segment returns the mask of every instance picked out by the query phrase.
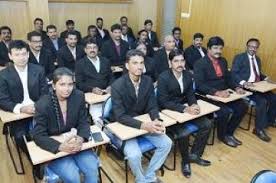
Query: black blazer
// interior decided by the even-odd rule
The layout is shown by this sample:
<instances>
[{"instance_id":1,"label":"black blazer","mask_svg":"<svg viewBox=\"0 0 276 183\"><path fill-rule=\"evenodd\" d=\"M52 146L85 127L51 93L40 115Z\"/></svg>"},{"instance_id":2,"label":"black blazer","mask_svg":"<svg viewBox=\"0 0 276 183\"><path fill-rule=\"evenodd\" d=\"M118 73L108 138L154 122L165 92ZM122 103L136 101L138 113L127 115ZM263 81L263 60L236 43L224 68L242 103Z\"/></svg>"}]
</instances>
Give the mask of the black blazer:
<instances>
[{"instance_id":1,"label":"black blazer","mask_svg":"<svg viewBox=\"0 0 276 183\"><path fill-rule=\"evenodd\" d=\"M80 32L76 30L73 30L76 32L78 41L78 42L76 43L81 44L82 37ZM64 42L65 42L66 35L68 31L69 30L66 30L60 33L60 39L61 37Z\"/></svg>"},{"instance_id":2,"label":"black blazer","mask_svg":"<svg viewBox=\"0 0 276 183\"><path fill-rule=\"evenodd\" d=\"M24 98L23 87L23 86L20 79L18 74L13 65L11 65L1 71L0 72L0 108L3 110L10 111L12 112L17 103L22 103ZM36 101L43 95L47 94L48 92L48 87L44 73L44 71L42 67L31 63L28 63L28 88L30 99L31 99L35 102Z\"/></svg>"},{"instance_id":3,"label":"black blazer","mask_svg":"<svg viewBox=\"0 0 276 183\"><path fill-rule=\"evenodd\" d=\"M53 61L53 57L50 51L43 48L42 48L40 52L39 61L39 63L36 58L32 52L31 50L29 53L29 62L34 64L38 64L42 66L44 69L46 77L50 80L52 80L53 73L55 69L55 67Z\"/></svg>"},{"instance_id":4,"label":"black blazer","mask_svg":"<svg viewBox=\"0 0 276 183\"><path fill-rule=\"evenodd\" d=\"M107 29L103 29L103 30L105 34L104 38L103 36L102 38L101 35L97 27L97 33L101 39L102 40L102 44L103 43L108 40L110 39L110 35L108 30Z\"/></svg>"},{"instance_id":5,"label":"black blazer","mask_svg":"<svg viewBox=\"0 0 276 183\"><path fill-rule=\"evenodd\" d=\"M192 70L194 69L194 65L196 61L202 58L202 57L198 49L193 45L192 45L187 48L186 48L184 53L184 57L186 61L187 68ZM206 48L202 47L202 50L205 54L206 56L207 52Z\"/></svg>"},{"instance_id":6,"label":"black blazer","mask_svg":"<svg viewBox=\"0 0 276 183\"><path fill-rule=\"evenodd\" d=\"M152 57L154 56L154 52L155 53L153 48L150 42L147 40L145 44L146 46L147 52L147 56ZM139 43L139 39L137 39L135 43L135 48L139 45L140 41Z\"/></svg>"},{"instance_id":7,"label":"black blazer","mask_svg":"<svg viewBox=\"0 0 276 183\"><path fill-rule=\"evenodd\" d=\"M163 48L161 49L156 52L155 51L154 58L156 64L157 72L159 74L160 74L164 71L168 70L169 68L169 62L167 54L165 48Z\"/></svg>"},{"instance_id":8,"label":"black blazer","mask_svg":"<svg viewBox=\"0 0 276 183\"><path fill-rule=\"evenodd\" d=\"M128 43L129 47L129 49L135 49L136 47L136 40L132 37L127 34L127 37L128 41L125 41Z\"/></svg>"},{"instance_id":9,"label":"black blazer","mask_svg":"<svg viewBox=\"0 0 276 183\"><path fill-rule=\"evenodd\" d=\"M196 89L201 93L205 94L209 94L213 95L216 91L220 90L224 90L230 88L234 89L234 88L238 86L238 85L233 82L230 71L229 72L227 62L225 58L220 58L219 62L223 75L222 77L217 77L215 70L213 66L212 62L207 55L206 56L195 63L194 68L194 77L196 85Z\"/></svg>"},{"instance_id":10,"label":"black blazer","mask_svg":"<svg viewBox=\"0 0 276 183\"><path fill-rule=\"evenodd\" d=\"M54 58L55 60L57 57L57 50L56 50L54 45L50 38L46 38L43 42L43 47L50 51L52 55ZM58 45L58 49L60 49L63 45L64 47L65 43L63 39L59 38L58 39L57 41Z\"/></svg>"},{"instance_id":11,"label":"black blazer","mask_svg":"<svg viewBox=\"0 0 276 183\"><path fill-rule=\"evenodd\" d=\"M58 51L57 56L58 67L66 67L73 71L74 73L75 69L75 65L76 61L77 61L81 59L85 56L85 53L83 47L79 45L76 46L76 60L74 58L72 54L67 45L65 45Z\"/></svg>"},{"instance_id":12,"label":"black blazer","mask_svg":"<svg viewBox=\"0 0 276 183\"><path fill-rule=\"evenodd\" d=\"M11 61L9 58L8 53L8 49L4 42L0 41L0 66L5 66L8 62L12 62Z\"/></svg>"},{"instance_id":13,"label":"black blazer","mask_svg":"<svg viewBox=\"0 0 276 183\"><path fill-rule=\"evenodd\" d=\"M121 123L128 126L136 128L140 128L142 122L133 118L133 117L144 114L149 113L152 120L158 119L159 115L156 98L154 92L153 84L151 78L142 74L139 88L138 99L136 96L134 87L130 79L128 74L125 74L114 82L111 86L112 111L112 119Z\"/></svg>"},{"instance_id":14,"label":"black blazer","mask_svg":"<svg viewBox=\"0 0 276 183\"><path fill-rule=\"evenodd\" d=\"M129 47L128 43L122 40L121 39L120 48L120 55L118 55L116 50L114 41L111 39L103 43L101 50L101 53L103 57L105 57L110 60L110 62L112 66L117 66L124 65L126 60L126 54L129 49Z\"/></svg>"},{"instance_id":15,"label":"black blazer","mask_svg":"<svg viewBox=\"0 0 276 183\"><path fill-rule=\"evenodd\" d=\"M127 33L128 37L131 37L134 41L135 39L135 38L132 28L128 26L128 32Z\"/></svg>"},{"instance_id":16,"label":"black blazer","mask_svg":"<svg viewBox=\"0 0 276 183\"><path fill-rule=\"evenodd\" d=\"M233 61L232 68L232 76L236 83L239 84L241 80L242 81L244 80L247 81L250 77L250 63L247 52L246 52L244 53L243 53L236 55ZM261 61L259 57L255 55L256 59L260 74L260 79L263 80L267 77L262 73L261 66Z\"/></svg>"},{"instance_id":17,"label":"black blazer","mask_svg":"<svg viewBox=\"0 0 276 183\"><path fill-rule=\"evenodd\" d=\"M148 38L149 41L153 47L160 47L160 46L156 32L152 31L151 32L151 39Z\"/></svg>"},{"instance_id":18,"label":"black blazer","mask_svg":"<svg viewBox=\"0 0 276 183\"><path fill-rule=\"evenodd\" d=\"M42 41L48 38L48 36L46 32L47 31L42 30L41 34L42 40ZM32 31L28 33L27 32L27 37L30 37L28 35L32 32L34 32Z\"/></svg>"},{"instance_id":19,"label":"black blazer","mask_svg":"<svg viewBox=\"0 0 276 183\"><path fill-rule=\"evenodd\" d=\"M60 119L59 123L56 118L56 114L53 102L51 98L51 94L45 95L35 104L35 108L36 112L34 118L36 124L32 132L33 138L35 143L40 147L44 149L53 153L57 153L59 147L61 143L49 137L51 136L67 132L71 130L71 128L77 128L77 134L81 137L83 137L85 141L88 141L90 134L90 126L88 121L87 110L85 107L85 103L84 94L80 91L74 89L71 94L67 100L67 110L66 117L67 115L66 126L64 123L63 116L62 116L60 107L59 106Z\"/></svg>"},{"instance_id":20,"label":"black blazer","mask_svg":"<svg viewBox=\"0 0 276 183\"><path fill-rule=\"evenodd\" d=\"M76 82L77 88L83 91L84 92L92 92L93 87L99 87L97 88L105 89L111 84L112 80L112 72L109 60L103 57L99 57L100 61L100 70L99 74L96 70L96 69L89 59L86 56L80 60L76 63L76 67L75 71L76 77Z\"/></svg>"},{"instance_id":21,"label":"black blazer","mask_svg":"<svg viewBox=\"0 0 276 183\"><path fill-rule=\"evenodd\" d=\"M178 49L183 51L183 47L184 49L183 44L183 40L181 39L179 39L178 45L176 41L175 42L175 47Z\"/></svg>"},{"instance_id":22,"label":"black blazer","mask_svg":"<svg viewBox=\"0 0 276 183\"><path fill-rule=\"evenodd\" d=\"M144 62L146 70L146 72L144 74L150 77L151 77L152 81L155 82L157 80L158 76L156 69L155 60L153 58L146 56Z\"/></svg>"},{"instance_id":23,"label":"black blazer","mask_svg":"<svg viewBox=\"0 0 276 183\"><path fill-rule=\"evenodd\" d=\"M193 89L193 85L192 76L190 72L186 70L184 70L182 74L183 80L183 93L181 93L181 90L178 82L174 75L172 70L170 69L166 71L165 71L159 76L157 89L157 95L159 107L162 109L168 109L180 112L182 113L185 107L184 105L187 101L189 105L196 104L197 104L197 102Z\"/></svg>"}]
</instances>

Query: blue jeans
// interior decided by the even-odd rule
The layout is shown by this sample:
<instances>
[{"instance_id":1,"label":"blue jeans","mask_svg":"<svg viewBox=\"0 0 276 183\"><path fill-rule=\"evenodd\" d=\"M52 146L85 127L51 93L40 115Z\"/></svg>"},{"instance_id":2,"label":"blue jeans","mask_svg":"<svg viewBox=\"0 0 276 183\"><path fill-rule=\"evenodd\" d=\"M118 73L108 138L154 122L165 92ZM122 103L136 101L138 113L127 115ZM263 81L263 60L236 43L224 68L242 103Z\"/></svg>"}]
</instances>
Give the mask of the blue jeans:
<instances>
[{"instance_id":1,"label":"blue jeans","mask_svg":"<svg viewBox=\"0 0 276 183\"><path fill-rule=\"evenodd\" d=\"M48 167L64 181L64 183L80 183L80 173L81 171L84 175L84 183L97 183L98 179L98 159L95 153L94 153L90 150L86 150L88 151L83 151L76 154L64 157L53 161L48 164Z\"/></svg>"},{"instance_id":2,"label":"blue jeans","mask_svg":"<svg viewBox=\"0 0 276 183\"><path fill-rule=\"evenodd\" d=\"M148 167L146 171L143 170L141 161L142 155L142 153L140 149L137 141L135 138L133 139L128 140L125 142L124 151L125 156L128 158L129 165L135 177L135 182L138 183L146 183L156 181L156 177L155 172L162 166L166 159L168 154L169 154L172 144L172 142L168 136L164 134L147 134L143 136L143 137L150 141L156 148L154 154L151 159Z\"/></svg>"}]
</instances>

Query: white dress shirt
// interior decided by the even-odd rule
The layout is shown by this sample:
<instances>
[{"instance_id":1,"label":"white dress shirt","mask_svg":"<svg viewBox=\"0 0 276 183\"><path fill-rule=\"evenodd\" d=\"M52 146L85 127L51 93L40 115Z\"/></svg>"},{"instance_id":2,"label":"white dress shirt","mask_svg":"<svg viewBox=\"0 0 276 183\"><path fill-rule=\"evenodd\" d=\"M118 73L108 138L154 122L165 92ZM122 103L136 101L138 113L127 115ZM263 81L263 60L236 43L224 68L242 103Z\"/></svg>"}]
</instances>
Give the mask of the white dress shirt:
<instances>
[{"instance_id":1,"label":"white dress shirt","mask_svg":"<svg viewBox=\"0 0 276 183\"><path fill-rule=\"evenodd\" d=\"M76 59L76 47L72 48L68 46L69 49L74 58L75 61Z\"/></svg>"},{"instance_id":2,"label":"white dress shirt","mask_svg":"<svg viewBox=\"0 0 276 183\"><path fill-rule=\"evenodd\" d=\"M13 112L19 114L20 112L20 108L24 106L31 105L29 104L34 104L34 103L30 98L28 88L28 67L27 65L23 71L21 71L15 66L14 66L16 71L17 71L18 74L23 87L23 102L21 103L16 104L16 105L13 110Z\"/></svg>"},{"instance_id":3,"label":"white dress shirt","mask_svg":"<svg viewBox=\"0 0 276 183\"><path fill-rule=\"evenodd\" d=\"M32 52L38 63L40 62L39 58L40 60L40 50L37 54L33 52Z\"/></svg>"},{"instance_id":4,"label":"white dress shirt","mask_svg":"<svg viewBox=\"0 0 276 183\"><path fill-rule=\"evenodd\" d=\"M105 34L106 33L102 30L104 29L101 29L97 28L102 38L104 38Z\"/></svg>"},{"instance_id":5,"label":"white dress shirt","mask_svg":"<svg viewBox=\"0 0 276 183\"><path fill-rule=\"evenodd\" d=\"M122 33L121 38L121 39L127 42L128 42L128 38L127 35L123 35Z\"/></svg>"},{"instance_id":6,"label":"white dress shirt","mask_svg":"<svg viewBox=\"0 0 276 183\"><path fill-rule=\"evenodd\" d=\"M198 48L198 49L200 53L202 58L206 55L205 54L202 49L202 47Z\"/></svg>"},{"instance_id":7,"label":"white dress shirt","mask_svg":"<svg viewBox=\"0 0 276 183\"><path fill-rule=\"evenodd\" d=\"M93 60L87 56L87 57L91 62L94 66L98 74L100 71L100 61L98 56L97 55L96 60Z\"/></svg>"},{"instance_id":8,"label":"white dress shirt","mask_svg":"<svg viewBox=\"0 0 276 183\"><path fill-rule=\"evenodd\" d=\"M183 82L183 75L181 72L181 76L177 79L180 87L181 92L182 94L184 89Z\"/></svg>"}]
</instances>

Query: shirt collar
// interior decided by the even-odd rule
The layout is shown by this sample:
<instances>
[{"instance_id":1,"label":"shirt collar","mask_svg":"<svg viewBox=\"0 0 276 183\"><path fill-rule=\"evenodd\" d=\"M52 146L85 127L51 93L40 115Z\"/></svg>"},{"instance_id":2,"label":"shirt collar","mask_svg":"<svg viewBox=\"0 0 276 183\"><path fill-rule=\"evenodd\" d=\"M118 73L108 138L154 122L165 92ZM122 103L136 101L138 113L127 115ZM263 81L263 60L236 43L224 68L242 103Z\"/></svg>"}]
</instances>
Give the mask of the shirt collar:
<instances>
[{"instance_id":1,"label":"shirt collar","mask_svg":"<svg viewBox=\"0 0 276 183\"><path fill-rule=\"evenodd\" d=\"M95 63L99 62L99 58L100 57L96 56L96 60L93 60L87 56L87 58L93 63Z\"/></svg>"},{"instance_id":2,"label":"shirt collar","mask_svg":"<svg viewBox=\"0 0 276 183\"><path fill-rule=\"evenodd\" d=\"M14 67L18 74L19 73L26 73L28 69L28 64L27 64L23 71L20 71L18 67L15 65L14 66Z\"/></svg>"}]
</instances>

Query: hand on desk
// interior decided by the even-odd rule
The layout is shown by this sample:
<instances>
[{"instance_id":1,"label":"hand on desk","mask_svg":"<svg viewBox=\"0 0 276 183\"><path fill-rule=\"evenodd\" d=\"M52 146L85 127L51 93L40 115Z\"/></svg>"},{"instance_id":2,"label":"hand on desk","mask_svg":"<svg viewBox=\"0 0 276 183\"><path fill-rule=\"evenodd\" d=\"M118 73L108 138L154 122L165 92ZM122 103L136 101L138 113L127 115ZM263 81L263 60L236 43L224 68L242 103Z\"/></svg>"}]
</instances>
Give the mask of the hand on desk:
<instances>
[{"instance_id":1,"label":"hand on desk","mask_svg":"<svg viewBox=\"0 0 276 183\"><path fill-rule=\"evenodd\" d=\"M235 89L236 93L242 95L246 93L246 91L239 87L238 87L236 88Z\"/></svg>"},{"instance_id":2,"label":"hand on desk","mask_svg":"<svg viewBox=\"0 0 276 183\"><path fill-rule=\"evenodd\" d=\"M66 152L71 154L79 152L81 150L83 142L83 138L79 136L75 135L77 136L72 136L64 141L59 147L59 151Z\"/></svg>"},{"instance_id":3,"label":"hand on desk","mask_svg":"<svg viewBox=\"0 0 276 183\"><path fill-rule=\"evenodd\" d=\"M157 119L155 120L150 122L146 122L142 123L141 128L142 129L147 131L151 133L164 133L165 129L165 127L163 123Z\"/></svg>"},{"instance_id":4,"label":"hand on desk","mask_svg":"<svg viewBox=\"0 0 276 183\"><path fill-rule=\"evenodd\" d=\"M200 109L199 105L195 104L193 104L193 105L185 107L184 110L184 114L186 112L192 115L196 115L200 114Z\"/></svg>"},{"instance_id":5,"label":"hand on desk","mask_svg":"<svg viewBox=\"0 0 276 183\"><path fill-rule=\"evenodd\" d=\"M251 82L246 82L243 84L244 88L254 87L254 84Z\"/></svg>"},{"instance_id":6,"label":"hand on desk","mask_svg":"<svg viewBox=\"0 0 276 183\"><path fill-rule=\"evenodd\" d=\"M222 90L215 92L215 94L213 95L224 98L228 98L230 95L229 91L227 90Z\"/></svg>"},{"instance_id":7,"label":"hand on desk","mask_svg":"<svg viewBox=\"0 0 276 183\"><path fill-rule=\"evenodd\" d=\"M30 105L23 106L20 108L20 112L28 114L34 114L35 113L35 109L34 104L30 104Z\"/></svg>"},{"instance_id":8,"label":"hand on desk","mask_svg":"<svg viewBox=\"0 0 276 183\"><path fill-rule=\"evenodd\" d=\"M105 92L105 91L97 87L95 87L92 89L92 93L99 95L103 95Z\"/></svg>"}]
</instances>

